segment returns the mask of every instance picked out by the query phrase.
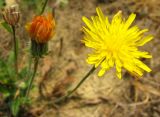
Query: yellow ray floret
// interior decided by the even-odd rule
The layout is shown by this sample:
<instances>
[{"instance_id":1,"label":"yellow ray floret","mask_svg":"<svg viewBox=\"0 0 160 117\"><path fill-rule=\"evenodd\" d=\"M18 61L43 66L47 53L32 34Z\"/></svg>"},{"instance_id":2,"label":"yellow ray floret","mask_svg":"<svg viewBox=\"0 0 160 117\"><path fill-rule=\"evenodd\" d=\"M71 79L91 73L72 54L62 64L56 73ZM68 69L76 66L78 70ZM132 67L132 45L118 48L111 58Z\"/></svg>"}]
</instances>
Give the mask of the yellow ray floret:
<instances>
[{"instance_id":1,"label":"yellow ray floret","mask_svg":"<svg viewBox=\"0 0 160 117\"><path fill-rule=\"evenodd\" d=\"M138 50L138 47L143 45L151 40L152 40L153 36L150 35L145 37L144 33L148 31L147 29L141 30L136 26L131 26L132 22L135 20L136 14L132 13L128 18L126 21L122 16L122 12L120 11L114 16L111 22L109 22L108 17L104 16L100 8L96 8L96 9L98 16L92 16L90 20L85 17L82 18L86 25L86 27L83 27L83 32L84 30L85 35L82 41L88 47L93 49L93 52L88 56L87 61L90 65L91 64L95 65L95 67L101 66L101 70L99 71L98 76L103 76L106 71L115 66L116 70L117 77L121 79L122 77L121 73L122 69L123 68L124 68L133 75L136 76L140 77L142 76L144 71L150 72L152 70L142 62L138 59L143 58L151 58L152 56L147 52L143 52Z\"/></svg>"}]
</instances>

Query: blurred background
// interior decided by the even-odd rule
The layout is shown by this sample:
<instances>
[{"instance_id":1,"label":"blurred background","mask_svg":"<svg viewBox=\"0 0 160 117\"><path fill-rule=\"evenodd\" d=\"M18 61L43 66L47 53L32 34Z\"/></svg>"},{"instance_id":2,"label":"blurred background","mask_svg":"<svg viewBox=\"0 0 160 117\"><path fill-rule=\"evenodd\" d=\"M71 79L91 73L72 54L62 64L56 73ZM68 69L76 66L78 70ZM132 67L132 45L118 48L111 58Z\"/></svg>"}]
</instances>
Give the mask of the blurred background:
<instances>
[{"instance_id":1,"label":"blurred background","mask_svg":"<svg viewBox=\"0 0 160 117\"><path fill-rule=\"evenodd\" d=\"M160 61L160 42L159 38L160 34L160 0L49 0L49 2L45 13L52 12L52 8L55 8L54 14L56 22L56 34L49 43L49 54L43 58L39 67L34 87L31 92L30 96L32 100L32 104L22 112L21 113L21 117L160 117ZM139 49L150 52L153 56L153 59L147 60L143 59L143 62L153 69L151 73L145 73L142 79L133 79L124 69L123 74L123 79L119 80L115 74L115 68L109 71L101 78L97 78L97 71L92 74L72 96L70 99L63 103L56 105L54 101L67 93L68 90L73 88L90 69L92 66L87 64L85 61L90 50L81 43L83 36L81 29L84 24L82 20L82 16L85 16L89 18L96 15L96 10L97 5L101 8L104 14L111 20L113 15L120 10L122 11L124 17L128 17L132 13L136 13L137 17L133 25L137 25L142 29L147 28L150 30L145 34L151 34L155 37L153 40ZM19 66L22 67L26 64L26 60L29 54L26 48L29 48L30 39L25 29L25 24L31 20L39 12L44 1L42 0L0 0L0 8L16 3L19 5L21 16L20 22L17 28L17 37L19 38L20 44ZM1 58L6 58L11 48L11 43L12 43L10 34L0 25L0 48ZM4 108L3 98L0 97L0 108ZM6 113L0 110L0 117L6 117ZM0 21L3 22L2 15Z\"/></svg>"}]
</instances>

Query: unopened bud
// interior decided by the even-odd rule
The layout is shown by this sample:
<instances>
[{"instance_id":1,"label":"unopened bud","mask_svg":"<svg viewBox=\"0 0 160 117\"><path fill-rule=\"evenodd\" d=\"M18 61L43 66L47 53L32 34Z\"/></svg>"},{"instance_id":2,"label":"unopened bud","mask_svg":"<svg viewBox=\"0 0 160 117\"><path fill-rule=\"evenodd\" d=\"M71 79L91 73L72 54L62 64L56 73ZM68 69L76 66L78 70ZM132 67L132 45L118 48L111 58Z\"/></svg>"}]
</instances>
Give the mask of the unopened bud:
<instances>
[{"instance_id":1,"label":"unopened bud","mask_svg":"<svg viewBox=\"0 0 160 117\"><path fill-rule=\"evenodd\" d=\"M51 13L50 13L46 16L42 16L42 15L34 17L32 21L28 23L27 22L26 29L28 32L31 38L31 51L33 56L36 57L41 57L47 53L48 49L48 41L54 36L55 32L55 20Z\"/></svg>"},{"instance_id":2,"label":"unopened bud","mask_svg":"<svg viewBox=\"0 0 160 117\"><path fill-rule=\"evenodd\" d=\"M14 26L18 23L20 16L19 10L17 5L12 5L12 6L5 8L3 12L3 17L6 22L11 25Z\"/></svg>"}]
</instances>

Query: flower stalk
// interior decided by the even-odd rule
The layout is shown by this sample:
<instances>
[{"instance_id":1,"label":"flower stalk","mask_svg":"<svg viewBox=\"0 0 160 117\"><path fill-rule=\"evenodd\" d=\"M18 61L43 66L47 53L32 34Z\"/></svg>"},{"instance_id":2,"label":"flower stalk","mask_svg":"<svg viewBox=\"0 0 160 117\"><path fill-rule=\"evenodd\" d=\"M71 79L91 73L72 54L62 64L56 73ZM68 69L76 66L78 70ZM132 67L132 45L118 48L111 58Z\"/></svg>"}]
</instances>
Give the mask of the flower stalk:
<instances>
[{"instance_id":1,"label":"flower stalk","mask_svg":"<svg viewBox=\"0 0 160 117\"><path fill-rule=\"evenodd\" d=\"M20 15L19 10L17 5L13 5L8 7L7 7L4 9L3 10L2 15L3 13L3 18L7 24L8 23L11 27L12 29L13 39L14 53L14 63L16 75L18 75L18 60L17 62L18 54L18 40L16 38L16 25L18 24L20 17Z\"/></svg>"},{"instance_id":2,"label":"flower stalk","mask_svg":"<svg viewBox=\"0 0 160 117\"><path fill-rule=\"evenodd\" d=\"M64 96L55 101L55 103L58 103L64 101L72 95L83 83L96 69L94 65L89 71L81 80L75 87L76 88L71 89L73 90L68 91L68 93Z\"/></svg>"},{"instance_id":3,"label":"flower stalk","mask_svg":"<svg viewBox=\"0 0 160 117\"><path fill-rule=\"evenodd\" d=\"M34 69L32 77L29 79L28 87L26 93L26 97L28 97L32 86L33 84L34 79L37 71L39 61L39 57L35 57L34 64Z\"/></svg>"},{"instance_id":4,"label":"flower stalk","mask_svg":"<svg viewBox=\"0 0 160 117\"><path fill-rule=\"evenodd\" d=\"M40 15L43 14L44 11L48 2L48 0L45 0L44 4L42 8L42 12L41 10Z\"/></svg>"},{"instance_id":5,"label":"flower stalk","mask_svg":"<svg viewBox=\"0 0 160 117\"><path fill-rule=\"evenodd\" d=\"M14 59L15 63L14 61L15 67L15 71L17 75L18 73L18 60L17 62L18 54L18 46L15 32L15 26L12 26L13 35L13 39L14 49Z\"/></svg>"},{"instance_id":6,"label":"flower stalk","mask_svg":"<svg viewBox=\"0 0 160 117\"><path fill-rule=\"evenodd\" d=\"M91 69L82 79L77 85L75 88L68 92L67 96L65 97L68 97L77 90L88 77L94 72L96 68L93 66Z\"/></svg>"}]
</instances>

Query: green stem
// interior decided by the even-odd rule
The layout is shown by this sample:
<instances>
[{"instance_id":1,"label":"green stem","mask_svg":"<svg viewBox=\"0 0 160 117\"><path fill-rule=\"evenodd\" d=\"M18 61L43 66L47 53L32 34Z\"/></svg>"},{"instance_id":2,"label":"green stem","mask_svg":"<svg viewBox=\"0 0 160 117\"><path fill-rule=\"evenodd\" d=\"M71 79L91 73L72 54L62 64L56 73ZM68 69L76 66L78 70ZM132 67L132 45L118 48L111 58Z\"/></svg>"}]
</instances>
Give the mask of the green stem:
<instances>
[{"instance_id":1,"label":"green stem","mask_svg":"<svg viewBox=\"0 0 160 117\"><path fill-rule=\"evenodd\" d=\"M67 96L65 97L68 97L79 88L84 81L88 78L88 75L89 77L91 73L92 74L95 70L97 68L93 67L92 68L82 79L75 88L68 92Z\"/></svg>"},{"instance_id":2,"label":"green stem","mask_svg":"<svg viewBox=\"0 0 160 117\"><path fill-rule=\"evenodd\" d=\"M30 55L29 54L28 59L29 57L28 64L27 76L29 79L31 75L31 71L32 59L32 55Z\"/></svg>"},{"instance_id":3,"label":"green stem","mask_svg":"<svg viewBox=\"0 0 160 117\"><path fill-rule=\"evenodd\" d=\"M66 99L79 88L86 79L94 72L96 68L93 66L91 69L82 79L76 86L75 88L70 91L68 91L67 95L66 95L63 97L62 97L55 101L55 103L58 103Z\"/></svg>"},{"instance_id":4,"label":"green stem","mask_svg":"<svg viewBox=\"0 0 160 117\"><path fill-rule=\"evenodd\" d=\"M45 0L45 2L42 8L42 12L41 10L40 15L43 14L44 11L48 2L48 0Z\"/></svg>"},{"instance_id":5,"label":"green stem","mask_svg":"<svg viewBox=\"0 0 160 117\"><path fill-rule=\"evenodd\" d=\"M15 67L15 71L17 75L18 73L18 63L17 59L18 55L18 50L17 46L18 48L17 43L15 31L15 26L12 26L13 36L14 50L14 59L15 63L14 61Z\"/></svg>"},{"instance_id":6,"label":"green stem","mask_svg":"<svg viewBox=\"0 0 160 117\"><path fill-rule=\"evenodd\" d=\"M33 83L37 70L38 67L39 57L36 57L34 63L34 69L32 77L29 79L29 84L27 85L29 85L26 92L26 97L30 96L29 95L29 93Z\"/></svg>"}]
</instances>

